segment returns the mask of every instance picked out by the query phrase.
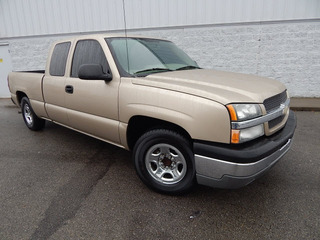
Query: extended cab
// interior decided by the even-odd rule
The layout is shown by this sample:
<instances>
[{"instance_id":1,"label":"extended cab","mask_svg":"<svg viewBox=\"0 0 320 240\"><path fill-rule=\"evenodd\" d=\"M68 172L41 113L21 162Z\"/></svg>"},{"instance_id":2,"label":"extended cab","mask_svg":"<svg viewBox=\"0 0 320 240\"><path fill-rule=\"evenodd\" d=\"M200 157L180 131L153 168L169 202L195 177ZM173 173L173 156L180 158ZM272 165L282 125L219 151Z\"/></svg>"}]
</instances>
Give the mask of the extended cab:
<instances>
[{"instance_id":1,"label":"extended cab","mask_svg":"<svg viewBox=\"0 0 320 240\"><path fill-rule=\"evenodd\" d=\"M285 86L279 82L271 79L250 75L212 70L202 69L180 49L170 41L133 36L89 35L56 42L49 53L45 71L33 72L14 72L9 74L8 83L12 98L15 104L21 107L24 121L30 130L39 130L43 128L46 120L51 121L134 152L133 159L137 174L146 185L158 191L168 193L182 193L187 191L196 183L221 188L236 188L247 185L273 166L290 148L296 125L295 115L289 108L290 100Z\"/></svg>"}]
</instances>

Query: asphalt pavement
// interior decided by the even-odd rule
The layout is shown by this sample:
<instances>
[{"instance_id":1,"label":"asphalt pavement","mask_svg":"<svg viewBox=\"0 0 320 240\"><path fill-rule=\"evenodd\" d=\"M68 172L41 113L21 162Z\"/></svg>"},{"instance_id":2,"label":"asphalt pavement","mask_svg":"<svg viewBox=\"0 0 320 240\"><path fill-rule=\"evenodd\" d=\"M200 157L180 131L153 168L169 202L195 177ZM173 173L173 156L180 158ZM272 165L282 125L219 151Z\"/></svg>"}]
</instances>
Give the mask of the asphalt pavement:
<instances>
[{"instance_id":1,"label":"asphalt pavement","mask_svg":"<svg viewBox=\"0 0 320 240\"><path fill-rule=\"evenodd\" d=\"M31 131L25 126L18 108L13 105L10 100L0 100L0 240L25 239L151 239L258 239L320 239L320 112L296 112L298 124L292 148L281 161L262 177L246 187L236 190L222 190L198 186L189 194L182 196L169 196L156 193L148 189L139 179L135 172L131 159L131 153L111 145L52 123L47 123L45 130L38 132Z\"/></svg>"}]
</instances>

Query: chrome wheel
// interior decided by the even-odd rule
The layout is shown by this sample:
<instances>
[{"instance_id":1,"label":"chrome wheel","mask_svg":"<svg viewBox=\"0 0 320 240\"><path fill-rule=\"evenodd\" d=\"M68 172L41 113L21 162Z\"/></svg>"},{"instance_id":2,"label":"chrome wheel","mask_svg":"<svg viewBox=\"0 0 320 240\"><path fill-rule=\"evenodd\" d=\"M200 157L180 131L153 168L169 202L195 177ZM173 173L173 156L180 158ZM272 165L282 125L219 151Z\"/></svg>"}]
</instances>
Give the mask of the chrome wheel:
<instances>
[{"instance_id":1,"label":"chrome wheel","mask_svg":"<svg viewBox=\"0 0 320 240\"><path fill-rule=\"evenodd\" d=\"M158 182L164 184L175 184L182 180L186 174L187 170L187 164L185 159L182 153L176 148L171 145L162 143L154 145L148 150L146 154L145 159L146 168L150 175Z\"/></svg>"},{"instance_id":2,"label":"chrome wheel","mask_svg":"<svg viewBox=\"0 0 320 240\"><path fill-rule=\"evenodd\" d=\"M31 126L33 123L33 115L30 108L28 104L25 104L24 109L24 110L23 114L27 124Z\"/></svg>"},{"instance_id":3,"label":"chrome wheel","mask_svg":"<svg viewBox=\"0 0 320 240\"><path fill-rule=\"evenodd\" d=\"M38 117L33 110L28 98L27 97L23 97L21 100L21 110L23 119L26 125L30 130L37 131L43 129L45 125L45 120Z\"/></svg>"}]
</instances>

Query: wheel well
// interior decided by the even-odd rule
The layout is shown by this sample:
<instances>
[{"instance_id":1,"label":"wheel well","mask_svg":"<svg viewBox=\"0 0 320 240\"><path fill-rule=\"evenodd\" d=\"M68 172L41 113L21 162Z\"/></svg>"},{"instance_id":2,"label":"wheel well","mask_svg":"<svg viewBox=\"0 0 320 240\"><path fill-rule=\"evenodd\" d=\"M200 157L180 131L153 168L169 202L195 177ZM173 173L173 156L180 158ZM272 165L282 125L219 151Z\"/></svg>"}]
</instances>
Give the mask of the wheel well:
<instances>
[{"instance_id":1,"label":"wheel well","mask_svg":"<svg viewBox=\"0 0 320 240\"><path fill-rule=\"evenodd\" d=\"M148 131L155 129L166 129L174 131L180 134L186 138L187 140L191 142L192 138L191 137L187 131L181 127L173 123L166 121L149 117L143 116L134 116L129 120L127 132L127 141L129 149L131 150L135 147L134 146L137 141L142 135Z\"/></svg>"},{"instance_id":2,"label":"wheel well","mask_svg":"<svg viewBox=\"0 0 320 240\"><path fill-rule=\"evenodd\" d=\"M23 97L27 97L27 96L24 92L18 91L16 94L19 106L21 105L21 101Z\"/></svg>"}]
</instances>

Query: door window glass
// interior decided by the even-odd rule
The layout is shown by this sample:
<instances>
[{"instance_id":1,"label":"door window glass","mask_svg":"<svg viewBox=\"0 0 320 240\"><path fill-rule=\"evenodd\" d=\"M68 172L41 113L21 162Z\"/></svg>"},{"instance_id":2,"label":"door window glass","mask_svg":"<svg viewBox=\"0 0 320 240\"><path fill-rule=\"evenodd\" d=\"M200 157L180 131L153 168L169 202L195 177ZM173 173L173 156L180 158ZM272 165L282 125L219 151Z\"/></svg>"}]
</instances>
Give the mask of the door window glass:
<instances>
[{"instance_id":1,"label":"door window glass","mask_svg":"<svg viewBox=\"0 0 320 240\"><path fill-rule=\"evenodd\" d=\"M80 40L77 44L75 49L72 63L71 76L72 77L78 77L78 73L79 69L82 64L100 64L102 67L104 73L107 73L108 69L108 64L105 55L101 46L98 41L94 40Z\"/></svg>"}]
</instances>

